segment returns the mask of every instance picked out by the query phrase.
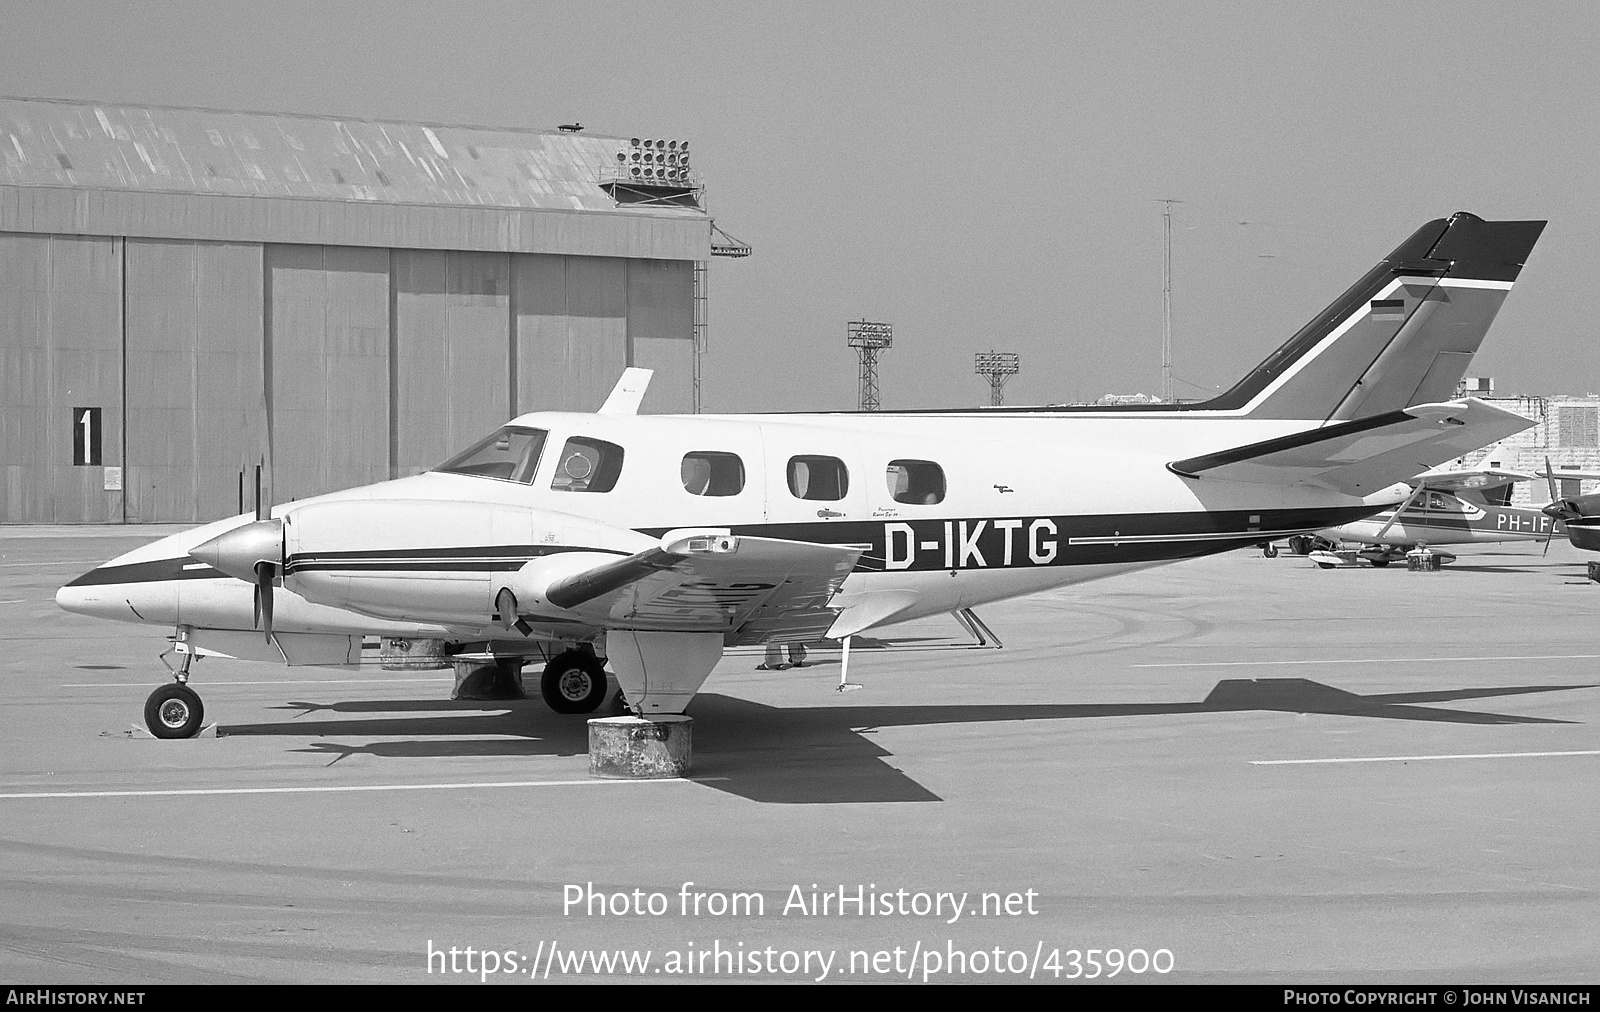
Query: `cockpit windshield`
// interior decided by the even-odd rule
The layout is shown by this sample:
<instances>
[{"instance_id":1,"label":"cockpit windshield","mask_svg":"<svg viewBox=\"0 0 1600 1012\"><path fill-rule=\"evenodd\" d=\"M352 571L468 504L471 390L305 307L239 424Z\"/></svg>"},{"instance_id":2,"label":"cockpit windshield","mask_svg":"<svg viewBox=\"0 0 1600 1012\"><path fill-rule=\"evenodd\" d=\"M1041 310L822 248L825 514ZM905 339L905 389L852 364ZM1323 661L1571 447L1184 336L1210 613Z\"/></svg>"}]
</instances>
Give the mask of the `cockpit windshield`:
<instances>
[{"instance_id":1,"label":"cockpit windshield","mask_svg":"<svg viewBox=\"0 0 1600 1012\"><path fill-rule=\"evenodd\" d=\"M436 467L435 471L484 477L527 484L532 483L548 433L544 430L507 426Z\"/></svg>"}]
</instances>

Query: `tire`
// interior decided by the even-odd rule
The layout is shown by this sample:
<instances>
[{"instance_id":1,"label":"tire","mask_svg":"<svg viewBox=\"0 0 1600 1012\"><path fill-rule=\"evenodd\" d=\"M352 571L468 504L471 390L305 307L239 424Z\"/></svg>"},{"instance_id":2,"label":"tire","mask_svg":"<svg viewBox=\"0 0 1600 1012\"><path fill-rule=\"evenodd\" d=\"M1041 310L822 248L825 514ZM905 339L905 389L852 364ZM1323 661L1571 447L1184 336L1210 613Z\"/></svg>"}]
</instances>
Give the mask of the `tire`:
<instances>
[{"instance_id":1,"label":"tire","mask_svg":"<svg viewBox=\"0 0 1600 1012\"><path fill-rule=\"evenodd\" d=\"M1388 566L1391 560L1386 558L1368 560L1374 568L1383 568Z\"/></svg>"},{"instance_id":2,"label":"tire","mask_svg":"<svg viewBox=\"0 0 1600 1012\"><path fill-rule=\"evenodd\" d=\"M177 739L193 737L201 728L204 715L203 705L198 695L184 684L172 683L157 688L147 699L144 712L148 730L158 739Z\"/></svg>"},{"instance_id":3,"label":"tire","mask_svg":"<svg viewBox=\"0 0 1600 1012\"><path fill-rule=\"evenodd\" d=\"M1332 563L1317 562L1316 564L1320 569L1329 570L1336 568Z\"/></svg>"},{"instance_id":4,"label":"tire","mask_svg":"<svg viewBox=\"0 0 1600 1012\"><path fill-rule=\"evenodd\" d=\"M1262 550L1264 558L1277 558L1279 551L1275 544L1269 543L1264 545Z\"/></svg>"},{"instance_id":5,"label":"tire","mask_svg":"<svg viewBox=\"0 0 1600 1012\"><path fill-rule=\"evenodd\" d=\"M557 713L572 714L593 712L606 700L607 680L603 664L592 654L571 649L559 655L547 664L541 678L541 693L548 706Z\"/></svg>"}]
</instances>

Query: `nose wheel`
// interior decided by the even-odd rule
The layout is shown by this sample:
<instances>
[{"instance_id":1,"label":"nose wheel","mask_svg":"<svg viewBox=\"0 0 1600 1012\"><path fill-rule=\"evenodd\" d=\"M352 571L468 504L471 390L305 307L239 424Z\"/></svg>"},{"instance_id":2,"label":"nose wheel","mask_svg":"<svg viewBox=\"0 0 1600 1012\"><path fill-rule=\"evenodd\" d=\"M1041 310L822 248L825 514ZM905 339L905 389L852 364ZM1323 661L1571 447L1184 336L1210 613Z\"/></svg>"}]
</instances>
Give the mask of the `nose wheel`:
<instances>
[{"instance_id":1,"label":"nose wheel","mask_svg":"<svg viewBox=\"0 0 1600 1012\"><path fill-rule=\"evenodd\" d=\"M155 689L147 699L144 712L147 728L158 739L177 739L193 737L201 728L204 715L203 705L199 696L185 684L171 683Z\"/></svg>"}]
</instances>

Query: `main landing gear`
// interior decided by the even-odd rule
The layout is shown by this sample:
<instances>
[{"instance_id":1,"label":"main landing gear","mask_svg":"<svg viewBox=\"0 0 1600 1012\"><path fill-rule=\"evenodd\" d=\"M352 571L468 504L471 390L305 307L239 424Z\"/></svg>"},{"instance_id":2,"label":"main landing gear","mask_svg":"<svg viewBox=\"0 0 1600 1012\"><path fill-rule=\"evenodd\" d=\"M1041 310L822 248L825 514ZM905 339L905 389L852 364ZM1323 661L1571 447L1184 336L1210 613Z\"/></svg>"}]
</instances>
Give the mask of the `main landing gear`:
<instances>
[{"instance_id":1,"label":"main landing gear","mask_svg":"<svg viewBox=\"0 0 1600 1012\"><path fill-rule=\"evenodd\" d=\"M607 692L607 678L603 663L590 649L572 649L559 654L547 664L541 678L541 694L547 705L557 713L572 714L594 712L604 702Z\"/></svg>"},{"instance_id":2,"label":"main landing gear","mask_svg":"<svg viewBox=\"0 0 1600 1012\"><path fill-rule=\"evenodd\" d=\"M187 685L193 653L184 652L180 669L174 672L176 681L156 688L147 699L144 710L147 728L154 737L162 739L179 739L193 737L201 730L204 716L203 704L198 694Z\"/></svg>"}]
</instances>

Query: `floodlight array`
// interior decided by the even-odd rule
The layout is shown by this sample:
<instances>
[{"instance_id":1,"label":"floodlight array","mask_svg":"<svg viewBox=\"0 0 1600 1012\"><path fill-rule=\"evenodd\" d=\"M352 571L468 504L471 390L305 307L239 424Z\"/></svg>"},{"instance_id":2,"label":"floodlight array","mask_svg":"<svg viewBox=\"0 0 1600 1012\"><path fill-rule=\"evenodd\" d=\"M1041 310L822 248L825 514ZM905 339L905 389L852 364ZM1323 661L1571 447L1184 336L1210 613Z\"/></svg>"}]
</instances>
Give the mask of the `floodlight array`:
<instances>
[{"instance_id":1,"label":"floodlight array","mask_svg":"<svg viewBox=\"0 0 1600 1012\"><path fill-rule=\"evenodd\" d=\"M889 348L892 344L892 327L889 323L862 321L850 321L847 326L848 335L847 340L848 346L859 348Z\"/></svg>"},{"instance_id":2,"label":"floodlight array","mask_svg":"<svg viewBox=\"0 0 1600 1012\"><path fill-rule=\"evenodd\" d=\"M619 173L634 181L662 185L690 185L690 166L689 141L631 138L629 149L617 153Z\"/></svg>"},{"instance_id":3,"label":"floodlight array","mask_svg":"<svg viewBox=\"0 0 1600 1012\"><path fill-rule=\"evenodd\" d=\"M1012 375L1019 372L1019 356L1014 353L1002 353L990 351L975 353L975 373L981 375Z\"/></svg>"}]
</instances>

